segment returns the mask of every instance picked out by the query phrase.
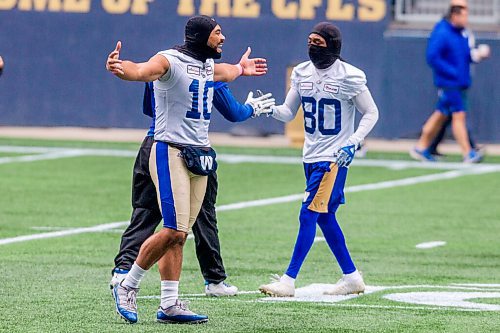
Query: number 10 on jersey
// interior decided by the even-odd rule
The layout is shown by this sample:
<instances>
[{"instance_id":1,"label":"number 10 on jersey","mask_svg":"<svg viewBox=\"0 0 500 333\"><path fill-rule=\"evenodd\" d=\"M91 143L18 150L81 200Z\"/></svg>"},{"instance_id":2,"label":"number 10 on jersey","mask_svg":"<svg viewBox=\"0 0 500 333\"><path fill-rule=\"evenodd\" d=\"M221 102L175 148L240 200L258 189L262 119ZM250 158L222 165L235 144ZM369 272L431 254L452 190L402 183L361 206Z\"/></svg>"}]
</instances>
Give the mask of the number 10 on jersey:
<instances>
[{"instance_id":1,"label":"number 10 on jersey","mask_svg":"<svg viewBox=\"0 0 500 333\"><path fill-rule=\"evenodd\" d=\"M186 112L186 118L196 119L200 119L202 113L204 120L210 120L210 116L211 114L208 109L208 91L210 88L214 88L214 81L206 81L203 90L203 108L202 112L199 109L199 103L200 83L198 79L194 79L189 87L189 92L193 94L192 99L192 104L191 109Z\"/></svg>"}]
</instances>

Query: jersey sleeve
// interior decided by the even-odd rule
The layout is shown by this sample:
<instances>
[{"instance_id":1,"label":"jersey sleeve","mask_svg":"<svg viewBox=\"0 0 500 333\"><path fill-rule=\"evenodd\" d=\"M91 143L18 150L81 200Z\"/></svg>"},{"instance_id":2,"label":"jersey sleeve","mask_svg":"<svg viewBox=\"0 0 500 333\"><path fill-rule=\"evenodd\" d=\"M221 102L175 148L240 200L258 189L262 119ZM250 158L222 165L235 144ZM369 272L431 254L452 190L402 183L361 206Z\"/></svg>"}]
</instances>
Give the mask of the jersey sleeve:
<instances>
[{"instance_id":1,"label":"jersey sleeve","mask_svg":"<svg viewBox=\"0 0 500 333\"><path fill-rule=\"evenodd\" d=\"M174 75L177 62L177 58L172 56L167 52L169 51L161 51L156 54L161 55L165 57L169 62L170 66L168 71L161 77L157 80L164 82L167 81Z\"/></svg>"},{"instance_id":2,"label":"jersey sleeve","mask_svg":"<svg viewBox=\"0 0 500 333\"><path fill-rule=\"evenodd\" d=\"M299 76L297 67L295 67L292 71L290 78L290 88L296 90L296 91L300 91L299 88L300 83L299 80Z\"/></svg>"},{"instance_id":3,"label":"jersey sleeve","mask_svg":"<svg viewBox=\"0 0 500 333\"><path fill-rule=\"evenodd\" d=\"M251 117L253 113L253 109L250 105L244 104L239 103L234 97L231 92L227 84L223 82L215 82L214 87L214 93L213 104L216 109L221 113L226 120L233 122L240 122L245 120Z\"/></svg>"},{"instance_id":4,"label":"jersey sleeve","mask_svg":"<svg viewBox=\"0 0 500 333\"><path fill-rule=\"evenodd\" d=\"M366 85L367 82L365 73L361 70L351 66L347 72L346 76L342 85L341 86L341 90L342 94L346 96L350 99L358 95L364 91L368 89Z\"/></svg>"}]
</instances>

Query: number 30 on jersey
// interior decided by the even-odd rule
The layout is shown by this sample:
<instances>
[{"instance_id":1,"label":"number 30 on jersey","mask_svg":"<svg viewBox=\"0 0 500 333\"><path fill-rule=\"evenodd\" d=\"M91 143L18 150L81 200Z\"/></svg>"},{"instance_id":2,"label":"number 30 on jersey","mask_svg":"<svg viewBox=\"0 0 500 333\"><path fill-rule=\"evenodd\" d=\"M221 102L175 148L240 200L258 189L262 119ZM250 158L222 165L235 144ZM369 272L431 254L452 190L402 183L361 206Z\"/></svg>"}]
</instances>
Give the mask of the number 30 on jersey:
<instances>
[{"instance_id":1,"label":"number 30 on jersey","mask_svg":"<svg viewBox=\"0 0 500 333\"><path fill-rule=\"evenodd\" d=\"M304 117L305 131L310 134L314 134L317 128L322 135L337 135L341 129L341 104L340 100L323 98L318 101L313 97L302 97L302 105L304 113ZM325 119L334 116L334 128L325 128Z\"/></svg>"}]
</instances>

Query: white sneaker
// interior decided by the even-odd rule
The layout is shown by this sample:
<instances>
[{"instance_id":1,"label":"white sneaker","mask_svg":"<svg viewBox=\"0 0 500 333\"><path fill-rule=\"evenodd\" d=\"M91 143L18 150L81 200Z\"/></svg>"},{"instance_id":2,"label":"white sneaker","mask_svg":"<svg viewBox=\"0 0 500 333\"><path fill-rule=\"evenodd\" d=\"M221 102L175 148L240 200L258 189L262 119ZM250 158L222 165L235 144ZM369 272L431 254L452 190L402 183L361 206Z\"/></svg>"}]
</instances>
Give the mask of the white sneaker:
<instances>
[{"instance_id":1,"label":"white sneaker","mask_svg":"<svg viewBox=\"0 0 500 333\"><path fill-rule=\"evenodd\" d=\"M364 293L365 289L365 285L361 274L357 271L354 272L343 276L331 289L324 292L325 295L340 295L357 294Z\"/></svg>"},{"instance_id":2,"label":"white sneaker","mask_svg":"<svg viewBox=\"0 0 500 333\"><path fill-rule=\"evenodd\" d=\"M295 289L294 285L282 282L279 275L273 274L271 277L271 283L265 285L261 285L259 288L260 291L265 294L274 297L294 297Z\"/></svg>"},{"instance_id":3,"label":"white sneaker","mask_svg":"<svg viewBox=\"0 0 500 333\"><path fill-rule=\"evenodd\" d=\"M205 292L207 296L212 296L216 297L223 296L235 296L238 292L238 288L227 283L223 281L217 284L215 283L210 283L206 284L205 288Z\"/></svg>"},{"instance_id":4,"label":"white sneaker","mask_svg":"<svg viewBox=\"0 0 500 333\"><path fill-rule=\"evenodd\" d=\"M112 278L110 281L110 289L113 289L115 285L116 285L122 282L125 278L128 272L128 270L116 269L113 272Z\"/></svg>"}]
</instances>

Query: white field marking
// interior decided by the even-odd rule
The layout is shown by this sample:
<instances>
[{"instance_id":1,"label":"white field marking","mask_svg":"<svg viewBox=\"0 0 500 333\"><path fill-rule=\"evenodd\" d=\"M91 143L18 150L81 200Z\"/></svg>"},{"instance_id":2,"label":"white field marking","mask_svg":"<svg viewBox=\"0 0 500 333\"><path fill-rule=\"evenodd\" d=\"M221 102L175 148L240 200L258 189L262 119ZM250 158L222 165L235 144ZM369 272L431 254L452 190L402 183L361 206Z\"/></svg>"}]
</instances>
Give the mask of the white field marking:
<instances>
[{"instance_id":1,"label":"white field marking","mask_svg":"<svg viewBox=\"0 0 500 333\"><path fill-rule=\"evenodd\" d=\"M0 164L14 163L31 162L45 160L50 160L73 157L81 156L85 155L79 151L72 150L60 151L45 153L37 155L29 155L10 157L0 157Z\"/></svg>"},{"instance_id":2,"label":"white field marking","mask_svg":"<svg viewBox=\"0 0 500 333\"><path fill-rule=\"evenodd\" d=\"M452 285L457 286L473 287L484 288L500 288L500 284L482 284L460 283L452 283Z\"/></svg>"},{"instance_id":3,"label":"white field marking","mask_svg":"<svg viewBox=\"0 0 500 333\"><path fill-rule=\"evenodd\" d=\"M470 310L491 311L500 311L500 305L469 302L468 299L489 298L500 298L500 292L490 292L480 288L481 292L448 291L404 292L384 295L383 298L394 301L413 304L434 306L452 308L458 308ZM303 302L326 303L337 303L363 296L361 295L350 295L338 296L324 295L324 292L333 287L333 284L312 284L295 290L295 297L268 297L258 300L264 302ZM367 286L365 292L367 294L383 291L387 292L393 289L423 288L427 286L384 286ZM432 286L435 288L446 289L451 288L448 286Z\"/></svg>"},{"instance_id":4,"label":"white field marking","mask_svg":"<svg viewBox=\"0 0 500 333\"><path fill-rule=\"evenodd\" d=\"M358 192L371 190L386 189L396 187L405 186L429 182L445 179L451 179L467 175L488 173L492 172L496 172L500 170L500 166L487 166L485 165L480 167L461 170L457 170L441 173L382 182L370 184L359 185L347 187L343 192ZM87 228L78 228L70 230L53 232L22 236L12 238L0 239L0 245L37 239L51 238L83 233L94 232L98 232L104 230L113 229L127 224L130 222L118 222L124 224L118 225L115 223L98 225L98 226ZM216 207L217 212L234 210L252 207L271 205L278 203L283 203L297 201L303 199L303 193L293 195L235 203Z\"/></svg>"},{"instance_id":5,"label":"white field marking","mask_svg":"<svg viewBox=\"0 0 500 333\"><path fill-rule=\"evenodd\" d=\"M418 161L377 160L363 159L354 159L352 166L377 167L381 167L398 170L411 168L426 169L441 169L445 170L454 169L464 169L477 168L478 165L462 163L442 162L438 162L426 163ZM260 163L283 164L302 164L302 157L276 156L254 155L223 154L219 154L217 158L221 161L228 163Z\"/></svg>"},{"instance_id":6,"label":"white field marking","mask_svg":"<svg viewBox=\"0 0 500 333\"><path fill-rule=\"evenodd\" d=\"M418 161L377 160L363 159L356 159L352 162L354 166L369 167L381 167L400 170L410 168L443 170L458 169L469 169L482 168L488 166L499 166L499 164L479 164L481 165L461 163L441 162L426 163ZM114 149L70 148L72 147L37 147L15 146L0 146L0 152L25 153L44 153L73 152L76 156L81 155L125 157L134 157L138 154L136 150ZM277 156L255 155L223 154L219 154L217 160L228 163L261 163L284 164L302 164L302 157Z\"/></svg>"},{"instance_id":7,"label":"white field marking","mask_svg":"<svg viewBox=\"0 0 500 333\"><path fill-rule=\"evenodd\" d=\"M344 192L356 192L391 188L435 181L445 179L451 179L467 175L490 173L500 171L500 165L480 165L460 170L456 170L435 174L382 182L370 184L359 185L347 187ZM113 229L127 224L130 222L117 222L122 224L117 226L116 223L104 224L92 227L70 229L69 230L14 237L12 238L0 239L0 245L32 240L37 239L60 237L69 235ZM259 206L263 206L296 201L303 199L303 193L286 196L249 201L215 207L218 212ZM84 153L97 152L105 156L109 156L115 154L114 156L127 156L133 151L117 150L83 149L73 150L60 150L54 149L54 153L48 153L45 155L76 156L80 156ZM33 158L37 156L23 156L26 158L30 157Z\"/></svg>"},{"instance_id":8,"label":"white field marking","mask_svg":"<svg viewBox=\"0 0 500 333\"><path fill-rule=\"evenodd\" d=\"M431 242L426 242L417 244L416 247L418 249L428 249L442 246L446 245L446 242L444 241L429 241Z\"/></svg>"},{"instance_id":9,"label":"white field marking","mask_svg":"<svg viewBox=\"0 0 500 333\"><path fill-rule=\"evenodd\" d=\"M208 296L204 293L198 293L196 294L181 294L180 297L183 298L189 298L187 297L193 298L204 297L211 298L213 297L206 297ZM144 296L137 296L138 299L159 299L161 298L160 295L148 295ZM260 291L256 290L257 291L238 291L238 294L260 294Z\"/></svg>"},{"instance_id":10,"label":"white field marking","mask_svg":"<svg viewBox=\"0 0 500 333\"><path fill-rule=\"evenodd\" d=\"M71 230L76 228L74 227L60 227L40 226L36 226L29 228L31 229L41 231L52 231L67 230ZM119 229L116 228L112 229L102 230L99 232L118 233L122 233L126 230L121 228ZM187 237L187 241L188 240L194 239L194 235L190 232Z\"/></svg>"},{"instance_id":11,"label":"white field marking","mask_svg":"<svg viewBox=\"0 0 500 333\"><path fill-rule=\"evenodd\" d=\"M55 227L49 226L32 226L34 227L30 227L30 229L40 231L55 231L66 230L75 229L75 227L59 227L53 226Z\"/></svg>"},{"instance_id":12,"label":"white field marking","mask_svg":"<svg viewBox=\"0 0 500 333\"><path fill-rule=\"evenodd\" d=\"M271 198L263 199L248 201L237 203L224 205L216 207L216 209L218 212L234 210L252 207L272 205L276 204L283 203L298 201L303 199L304 195L302 192L301 194L297 194Z\"/></svg>"},{"instance_id":13,"label":"white field marking","mask_svg":"<svg viewBox=\"0 0 500 333\"><path fill-rule=\"evenodd\" d=\"M500 171L500 165L498 166L483 166L480 168L471 168L460 170L456 170L435 174L407 178L396 180L387 181L369 184L350 186L345 188L344 192L348 193L352 193L364 191L384 189L418 184L436 181L446 179L452 179L468 175L476 174L482 174ZM254 207L271 205L279 203L285 203L297 201L303 199L304 195L304 193L297 194L271 198L255 200L220 206L215 209L219 212Z\"/></svg>"},{"instance_id":14,"label":"white field marking","mask_svg":"<svg viewBox=\"0 0 500 333\"><path fill-rule=\"evenodd\" d=\"M496 298L500 299L500 292L493 293L491 292L447 292L441 291L439 292L413 292L384 295L383 298L398 302L415 304L436 306L455 307L488 311L500 311L500 305L492 304L470 302L469 299L488 298Z\"/></svg>"},{"instance_id":15,"label":"white field marking","mask_svg":"<svg viewBox=\"0 0 500 333\"><path fill-rule=\"evenodd\" d=\"M321 242L327 241L326 240L325 238L320 236L316 236L314 239L314 243Z\"/></svg>"},{"instance_id":16,"label":"white field marking","mask_svg":"<svg viewBox=\"0 0 500 333\"><path fill-rule=\"evenodd\" d=\"M129 224L129 221L125 221L121 222L117 222L98 225L92 227L88 227L76 228L67 230L55 231L46 233L42 233L15 237L11 238L0 239L0 245L3 245L40 239L52 238L84 233L97 232L122 227Z\"/></svg>"},{"instance_id":17,"label":"white field marking","mask_svg":"<svg viewBox=\"0 0 500 333\"><path fill-rule=\"evenodd\" d=\"M316 302L315 305L318 306L339 307L344 308L367 308L371 309L408 310L413 311L417 310L430 311L465 312L481 312L485 310L450 307L442 307L420 306L383 305L369 304L340 303ZM219 302L221 298L213 297L208 297L204 294L199 294L199 297L188 297L184 295L180 295L181 298L192 299L192 300L214 302ZM225 297L224 300L227 301L239 303L250 303L263 302L263 299L253 300L238 299L237 297ZM137 299L160 299L160 296L138 296ZM282 304L285 302L273 301L265 301L269 304ZM250 292L253 293L260 293L258 292Z\"/></svg>"},{"instance_id":18,"label":"white field marking","mask_svg":"<svg viewBox=\"0 0 500 333\"><path fill-rule=\"evenodd\" d=\"M438 311L443 311L474 312L480 312L484 310L472 309L457 308L447 307L437 307L415 306L407 306L385 305L363 304L341 303L329 303L321 302L314 305L330 306L334 307L357 308L364 308L383 309L387 309L410 310L415 310ZM268 303L280 303L274 301Z\"/></svg>"},{"instance_id":19,"label":"white field marking","mask_svg":"<svg viewBox=\"0 0 500 333\"><path fill-rule=\"evenodd\" d=\"M329 306L350 307L392 309L423 310L466 311L500 311L500 305L481 303L475 303L466 300L482 298L500 298L500 291L494 292L490 292L477 288L483 292L465 292L461 291L457 292L444 291L434 292L418 292L396 293L384 295L382 297L393 301L421 305L430 305L428 306L410 306L388 305L354 304L340 302L360 297L364 295L353 295L339 296L323 295L324 292L333 286L333 284L312 284L301 288L296 288L296 297L263 297L256 300L240 300L243 302L259 302L272 303L297 302L311 302ZM413 289L417 288L422 289L430 288L439 289L450 289L450 286L442 285L409 285L407 286L367 286L364 294L370 294L380 292L388 292L396 289ZM191 298L198 298L211 299L202 293L197 294L184 294L180 297ZM140 296L137 298L146 299L160 299L158 295L152 296ZM259 291L240 291L239 294L259 294ZM239 301L236 299L230 299L233 301Z\"/></svg>"}]
</instances>

